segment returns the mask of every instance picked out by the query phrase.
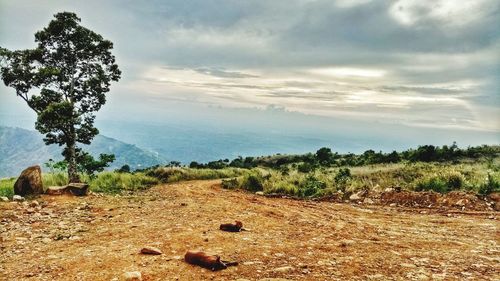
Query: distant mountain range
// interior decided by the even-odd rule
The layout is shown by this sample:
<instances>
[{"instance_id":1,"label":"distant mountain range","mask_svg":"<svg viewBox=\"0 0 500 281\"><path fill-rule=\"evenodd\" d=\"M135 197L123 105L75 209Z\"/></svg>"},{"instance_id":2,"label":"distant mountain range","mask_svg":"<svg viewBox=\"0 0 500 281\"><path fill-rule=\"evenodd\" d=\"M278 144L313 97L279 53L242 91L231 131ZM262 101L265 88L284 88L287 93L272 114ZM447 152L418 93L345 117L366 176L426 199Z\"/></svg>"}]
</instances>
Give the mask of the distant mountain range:
<instances>
[{"instance_id":1,"label":"distant mountain range","mask_svg":"<svg viewBox=\"0 0 500 281\"><path fill-rule=\"evenodd\" d=\"M62 160L61 152L63 148L56 145L48 146L44 144L42 135L38 132L19 128L7 127L0 126L0 177L17 176L26 167L37 164L43 166L49 159ZM109 137L98 135L94 140L90 146L84 146L84 150L97 157L100 153L115 154L116 159L111 165L111 169L118 168L126 164L130 165L131 168L137 168L150 166L166 162L166 160L154 152L144 150L134 145L125 143Z\"/></svg>"}]
</instances>

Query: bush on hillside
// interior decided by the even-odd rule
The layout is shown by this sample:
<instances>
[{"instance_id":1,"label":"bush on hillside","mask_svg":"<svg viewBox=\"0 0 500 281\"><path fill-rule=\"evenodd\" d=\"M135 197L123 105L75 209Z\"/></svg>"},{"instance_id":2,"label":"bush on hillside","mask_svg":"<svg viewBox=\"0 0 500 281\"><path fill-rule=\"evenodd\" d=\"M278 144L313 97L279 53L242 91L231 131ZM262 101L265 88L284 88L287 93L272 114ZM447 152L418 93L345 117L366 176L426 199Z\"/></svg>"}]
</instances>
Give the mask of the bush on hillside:
<instances>
[{"instance_id":1,"label":"bush on hillside","mask_svg":"<svg viewBox=\"0 0 500 281\"><path fill-rule=\"evenodd\" d=\"M300 185L299 194L303 197L311 197L318 194L324 189L327 187L326 183L318 179L312 175L308 175L305 179Z\"/></svg>"},{"instance_id":2,"label":"bush on hillside","mask_svg":"<svg viewBox=\"0 0 500 281\"><path fill-rule=\"evenodd\" d=\"M481 184L479 188L478 193L482 195L488 195L494 192L500 192L500 181L496 180L489 172L487 175L486 181L482 184Z\"/></svg>"},{"instance_id":3,"label":"bush on hillside","mask_svg":"<svg viewBox=\"0 0 500 281\"><path fill-rule=\"evenodd\" d=\"M252 192L263 191L263 184L265 179L261 173L257 171L252 171L252 172L245 174L242 179L241 187L244 189Z\"/></svg>"},{"instance_id":4,"label":"bush on hillside","mask_svg":"<svg viewBox=\"0 0 500 281\"><path fill-rule=\"evenodd\" d=\"M426 176L417 182L415 190L418 191L430 191L430 190L442 193L445 193L451 191L460 189L465 186L465 178L460 172L456 171L446 171L439 174L435 174Z\"/></svg>"}]
</instances>

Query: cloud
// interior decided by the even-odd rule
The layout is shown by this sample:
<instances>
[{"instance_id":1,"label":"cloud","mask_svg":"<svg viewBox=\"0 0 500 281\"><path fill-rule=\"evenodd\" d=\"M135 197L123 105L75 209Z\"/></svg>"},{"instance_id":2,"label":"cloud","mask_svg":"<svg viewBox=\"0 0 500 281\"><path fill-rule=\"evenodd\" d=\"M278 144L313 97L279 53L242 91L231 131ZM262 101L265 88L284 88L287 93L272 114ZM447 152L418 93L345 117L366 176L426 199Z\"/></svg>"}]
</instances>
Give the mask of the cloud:
<instances>
[{"instance_id":1,"label":"cloud","mask_svg":"<svg viewBox=\"0 0 500 281\"><path fill-rule=\"evenodd\" d=\"M434 22L444 25L446 27L452 27L470 25L483 20L498 13L499 6L498 2L486 0L463 1L458 5L456 1L450 0L397 0L391 7L389 11L391 16L403 25L412 26L418 25L423 23Z\"/></svg>"},{"instance_id":2,"label":"cloud","mask_svg":"<svg viewBox=\"0 0 500 281\"><path fill-rule=\"evenodd\" d=\"M330 116L341 115L359 119L402 123L417 126L447 126L500 132L499 113L500 34L498 27L500 4L497 0L455 1L449 0L348 1L310 0L268 1L195 0L149 1L145 3L130 0L92 1L0 1L0 35L5 46L11 48L32 48L33 32L43 27L54 13L64 10L76 11L81 17L83 23L114 42L118 61L124 73L119 89L129 93L128 98L147 96L157 102L163 99L182 100L231 107L265 107L272 104L303 113ZM118 103L127 103L127 99L117 100Z\"/></svg>"}]
</instances>

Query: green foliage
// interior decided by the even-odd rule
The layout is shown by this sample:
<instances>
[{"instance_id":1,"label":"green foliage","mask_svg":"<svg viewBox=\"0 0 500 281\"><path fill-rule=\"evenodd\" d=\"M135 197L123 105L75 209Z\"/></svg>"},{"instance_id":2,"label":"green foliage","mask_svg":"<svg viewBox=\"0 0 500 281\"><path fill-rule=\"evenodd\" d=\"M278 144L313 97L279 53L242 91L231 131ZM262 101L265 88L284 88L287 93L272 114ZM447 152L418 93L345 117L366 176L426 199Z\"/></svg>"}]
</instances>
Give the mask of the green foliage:
<instances>
[{"instance_id":1,"label":"green foliage","mask_svg":"<svg viewBox=\"0 0 500 281\"><path fill-rule=\"evenodd\" d=\"M235 187L252 191L258 190L262 187L264 193L276 193L295 196L308 197L316 197L332 195L340 191L345 192L354 192L361 189L373 189L382 190L389 187L401 189L420 191L427 191L431 190L443 193L455 190L464 190L487 194L492 192L499 191L500 176L497 161L484 161L454 164L450 163L417 163L375 164L349 168L345 167L337 168L322 168L306 173L300 172L295 164L289 164L286 174L282 172L283 165L279 170L259 168L247 170L246 174L236 180L232 179L226 183L227 188L235 189Z\"/></svg>"},{"instance_id":2,"label":"green foliage","mask_svg":"<svg viewBox=\"0 0 500 281\"><path fill-rule=\"evenodd\" d=\"M436 174L427 175L421 179L417 181L415 188L416 191L430 191L430 190L442 193L444 193L455 190L458 190L464 187L465 179L461 173L457 171L441 171L440 173Z\"/></svg>"},{"instance_id":3,"label":"green foliage","mask_svg":"<svg viewBox=\"0 0 500 281\"><path fill-rule=\"evenodd\" d=\"M58 173L62 172L67 171L68 163L65 161L60 161L56 162L52 159L49 159L49 161L45 163L44 162L44 166L48 168L51 174L52 173Z\"/></svg>"},{"instance_id":4,"label":"green foliage","mask_svg":"<svg viewBox=\"0 0 500 281\"><path fill-rule=\"evenodd\" d=\"M289 173L289 168L297 168L300 173L309 173L321 168L340 167L350 166L351 167L358 167L369 165L400 163L443 162L454 162L483 159L491 159L500 156L500 146L489 146L485 145L476 147L469 147L465 149L459 149L455 142L450 146L445 145L441 147L429 145L420 146L415 149L410 149L401 152L393 151L389 153L385 153L381 151L368 150L361 154L357 155L352 153L340 154L334 152L329 148L325 147L318 149L315 154L309 153L298 155L284 155L278 154L269 156L251 157L244 157L239 156L231 161L227 159L221 160L211 161L205 164L192 161L188 167L192 168L221 169L228 167L233 167L251 169L258 167L270 168L282 171L285 174Z\"/></svg>"},{"instance_id":5,"label":"green foliage","mask_svg":"<svg viewBox=\"0 0 500 281\"><path fill-rule=\"evenodd\" d=\"M158 167L146 171L146 175L153 177L164 183L168 183L189 180L215 179L224 178L233 178L242 174L242 170L234 168L228 168L215 170L207 169L196 169L180 167Z\"/></svg>"},{"instance_id":6,"label":"green foliage","mask_svg":"<svg viewBox=\"0 0 500 281\"><path fill-rule=\"evenodd\" d=\"M264 177L259 171L255 170L244 175L242 180L241 187L242 188L249 191L253 192L262 191L263 189Z\"/></svg>"},{"instance_id":7,"label":"green foliage","mask_svg":"<svg viewBox=\"0 0 500 281\"><path fill-rule=\"evenodd\" d=\"M222 188L227 189L235 189L239 187L239 183L237 178L232 178L228 179L222 179Z\"/></svg>"},{"instance_id":8,"label":"green foliage","mask_svg":"<svg viewBox=\"0 0 500 281\"><path fill-rule=\"evenodd\" d=\"M351 179L352 178L350 169L346 167L344 168L340 168L338 171L335 175L334 179L337 186L337 189L342 190L340 191L345 192L347 184Z\"/></svg>"},{"instance_id":9,"label":"green foliage","mask_svg":"<svg viewBox=\"0 0 500 281\"><path fill-rule=\"evenodd\" d=\"M324 189L327 187L326 183L316 178L316 177L312 175L308 175L302 183L300 184L299 195L303 197L310 197L318 194Z\"/></svg>"},{"instance_id":10,"label":"green foliage","mask_svg":"<svg viewBox=\"0 0 500 281\"><path fill-rule=\"evenodd\" d=\"M481 184L479 188L478 193L482 195L488 195L494 192L500 192L500 182L499 180L494 178L491 173L488 173L487 176L486 181L482 184Z\"/></svg>"},{"instance_id":11,"label":"green foliage","mask_svg":"<svg viewBox=\"0 0 500 281\"><path fill-rule=\"evenodd\" d=\"M148 176L142 173L129 174L128 173L104 172L98 174L96 178L91 181L90 184L91 190L96 192L113 193L119 193L125 191L129 191L142 190L159 183L158 179Z\"/></svg>"},{"instance_id":12,"label":"green foliage","mask_svg":"<svg viewBox=\"0 0 500 281\"><path fill-rule=\"evenodd\" d=\"M16 178L2 178L4 179L0 179L0 196L3 196L11 198L14 194L13 187L16 180Z\"/></svg>"},{"instance_id":13,"label":"green foliage","mask_svg":"<svg viewBox=\"0 0 500 281\"><path fill-rule=\"evenodd\" d=\"M444 193L449 191L445 180L440 177L429 177L418 182L415 189L417 191L433 191L441 193Z\"/></svg>"},{"instance_id":14,"label":"green foliage","mask_svg":"<svg viewBox=\"0 0 500 281\"><path fill-rule=\"evenodd\" d=\"M78 172L83 173L91 177L91 178L95 176L95 173L105 171L103 170L111 164L115 160L115 156L112 154L100 154L98 160L86 152L79 149L77 156L77 168ZM65 160L57 162L49 158L49 161L44 164L49 169L51 173L67 171L68 167L68 162ZM129 169L130 172L130 166Z\"/></svg>"},{"instance_id":15,"label":"green foliage","mask_svg":"<svg viewBox=\"0 0 500 281\"><path fill-rule=\"evenodd\" d=\"M304 173L308 173L312 171L316 168L313 164L306 162L297 166L298 171Z\"/></svg>"},{"instance_id":16,"label":"green foliage","mask_svg":"<svg viewBox=\"0 0 500 281\"><path fill-rule=\"evenodd\" d=\"M111 154L100 154L98 160L94 159L94 157L89 154L85 152L81 152L77 157L78 169L79 172L84 173L90 176L90 177L94 177L96 172L100 172L104 171L104 168L109 167L110 163L112 163L115 159L115 155Z\"/></svg>"},{"instance_id":17,"label":"green foliage","mask_svg":"<svg viewBox=\"0 0 500 281\"><path fill-rule=\"evenodd\" d=\"M77 143L90 144L91 140L98 134L98 130L94 126L95 112L99 110L106 101L105 93L109 91L110 82L119 80L121 73L111 52L113 44L98 34L80 25L80 20L75 13L64 12L54 15L55 19L51 21L47 27L35 34L35 40L37 47L33 49L10 51L6 49L0 48L0 54L2 61L0 68L1 78L6 86L14 88L17 96L21 97L27 104L37 114L36 129L46 136L44 140L46 144L66 145L63 155L68 163L68 172L70 181L77 181L76 158Z\"/></svg>"},{"instance_id":18,"label":"green foliage","mask_svg":"<svg viewBox=\"0 0 500 281\"><path fill-rule=\"evenodd\" d=\"M299 196L300 192L299 187L289 182L285 181L278 181L268 188L265 189L265 193L274 194L282 194L294 196Z\"/></svg>"},{"instance_id":19,"label":"green foliage","mask_svg":"<svg viewBox=\"0 0 500 281\"><path fill-rule=\"evenodd\" d=\"M60 172L56 172L52 173L43 173L42 176L42 180L44 187L45 188L46 188L50 186L62 186L67 184L68 182L68 178L66 173ZM86 182L87 180L86 181L87 177L82 177Z\"/></svg>"},{"instance_id":20,"label":"green foliage","mask_svg":"<svg viewBox=\"0 0 500 281\"><path fill-rule=\"evenodd\" d=\"M324 147L322 148L320 148L316 153L316 159L323 165L328 165L334 161L334 156L330 148Z\"/></svg>"},{"instance_id":21,"label":"green foliage","mask_svg":"<svg viewBox=\"0 0 500 281\"><path fill-rule=\"evenodd\" d=\"M122 173L130 173L131 171L131 169L129 165L127 164L123 165L119 170L118 168L117 172Z\"/></svg>"},{"instance_id":22,"label":"green foliage","mask_svg":"<svg viewBox=\"0 0 500 281\"><path fill-rule=\"evenodd\" d=\"M344 168L340 168L336 174L334 178L336 183L345 183L352 178L350 169L346 167Z\"/></svg>"}]
</instances>

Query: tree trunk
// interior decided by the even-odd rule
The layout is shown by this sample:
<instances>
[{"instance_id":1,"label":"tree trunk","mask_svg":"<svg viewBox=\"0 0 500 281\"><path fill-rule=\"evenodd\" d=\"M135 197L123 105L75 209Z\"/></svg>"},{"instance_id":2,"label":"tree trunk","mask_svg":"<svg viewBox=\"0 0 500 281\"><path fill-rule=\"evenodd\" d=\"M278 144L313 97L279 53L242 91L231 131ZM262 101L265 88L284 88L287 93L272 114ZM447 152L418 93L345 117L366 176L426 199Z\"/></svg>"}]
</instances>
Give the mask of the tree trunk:
<instances>
[{"instance_id":1,"label":"tree trunk","mask_svg":"<svg viewBox=\"0 0 500 281\"><path fill-rule=\"evenodd\" d=\"M71 139L67 144L68 153L67 153L68 171L68 177L69 183L78 183L81 181L80 180L77 169L76 152L76 137L74 133L72 131Z\"/></svg>"}]
</instances>

